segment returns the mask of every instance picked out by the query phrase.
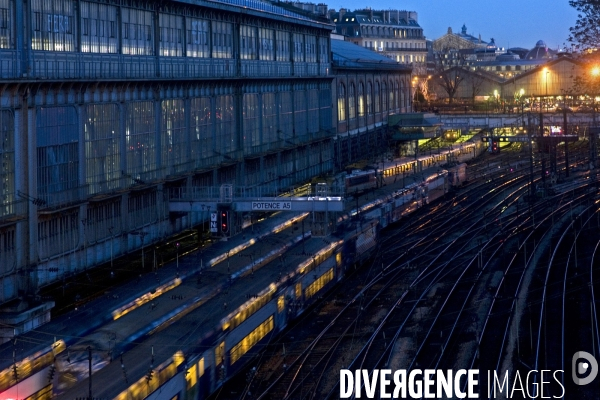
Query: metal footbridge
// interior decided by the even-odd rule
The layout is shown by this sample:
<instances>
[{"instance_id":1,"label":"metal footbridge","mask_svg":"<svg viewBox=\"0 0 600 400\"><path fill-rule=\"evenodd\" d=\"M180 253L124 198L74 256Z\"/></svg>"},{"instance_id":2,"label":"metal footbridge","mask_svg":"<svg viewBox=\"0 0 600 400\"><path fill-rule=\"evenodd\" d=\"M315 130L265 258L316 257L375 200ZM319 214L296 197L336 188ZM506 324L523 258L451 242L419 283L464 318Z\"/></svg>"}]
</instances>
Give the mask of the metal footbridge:
<instances>
[{"instance_id":1,"label":"metal footbridge","mask_svg":"<svg viewBox=\"0 0 600 400\"><path fill-rule=\"evenodd\" d=\"M169 212L182 212L180 213L214 211L225 206L229 209L236 212L269 212L282 211L305 212L340 212L344 210L345 201L343 195L343 188L324 184L310 185L305 186L299 190L281 192L278 188L262 186L254 187L242 187L227 184L216 187L204 187L172 188L169 193Z\"/></svg>"}]
</instances>

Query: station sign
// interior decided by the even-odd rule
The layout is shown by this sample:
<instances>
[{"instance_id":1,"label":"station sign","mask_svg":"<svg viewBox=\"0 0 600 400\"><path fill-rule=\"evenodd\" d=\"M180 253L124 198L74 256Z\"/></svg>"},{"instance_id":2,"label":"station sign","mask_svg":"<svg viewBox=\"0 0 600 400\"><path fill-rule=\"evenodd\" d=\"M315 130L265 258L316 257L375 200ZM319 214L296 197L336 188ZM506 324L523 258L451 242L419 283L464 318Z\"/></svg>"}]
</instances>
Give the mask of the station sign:
<instances>
[{"instance_id":1,"label":"station sign","mask_svg":"<svg viewBox=\"0 0 600 400\"><path fill-rule=\"evenodd\" d=\"M251 205L252 211L290 211L292 208L292 201L253 201Z\"/></svg>"},{"instance_id":2,"label":"station sign","mask_svg":"<svg viewBox=\"0 0 600 400\"><path fill-rule=\"evenodd\" d=\"M217 223L217 214L218 213L215 212L211 213L210 224L210 232L212 233L216 233L218 232Z\"/></svg>"}]
</instances>

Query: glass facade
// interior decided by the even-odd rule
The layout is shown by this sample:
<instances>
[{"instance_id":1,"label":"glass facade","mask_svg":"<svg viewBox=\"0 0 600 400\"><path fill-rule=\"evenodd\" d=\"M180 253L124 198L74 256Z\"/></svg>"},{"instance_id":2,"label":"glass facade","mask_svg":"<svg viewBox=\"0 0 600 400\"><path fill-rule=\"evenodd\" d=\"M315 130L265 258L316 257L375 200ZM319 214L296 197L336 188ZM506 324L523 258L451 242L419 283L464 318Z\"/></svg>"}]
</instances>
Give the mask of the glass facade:
<instances>
[{"instance_id":1,"label":"glass facade","mask_svg":"<svg viewBox=\"0 0 600 400\"><path fill-rule=\"evenodd\" d=\"M252 150L260 151L261 140L260 129L260 112L258 98L258 94L252 93L243 95L243 133L244 149L247 155L254 151Z\"/></svg>"},{"instance_id":2,"label":"glass facade","mask_svg":"<svg viewBox=\"0 0 600 400\"><path fill-rule=\"evenodd\" d=\"M265 144L273 143L277 142L277 110L278 108L274 98L276 98L275 93L262 93L262 109L263 127L262 131L263 133L263 137L262 142Z\"/></svg>"},{"instance_id":3,"label":"glass facade","mask_svg":"<svg viewBox=\"0 0 600 400\"><path fill-rule=\"evenodd\" d=\"M284 31L276 31L276 57L277 61L281 61L283 62L290 61L290 44L289 33Z\"/></svg>"},{"instance_id":4,"label":"glass facade","mask_svg":"<svg viewBox=\"0 0 600 400\"><path fill-rule=\"evenodd\" d=\"M317 62L317 41L315 36L310 35L306 35L305 38L305 61L308 62Z\"/></svg>"},{"instance_id":5,"label":"glass facade","mask_svg":"<svg viewBox=\"0 0 600 400\"><path fill-rule=\"evenodd\" d=\"M275 33L272 29L264 28L259 28L259 56L260 60L266 60L271 61L275 59Z\"/></svg>"},{"instance_id":6,"label":"glass facade","mask_svg":"<svg viewBox=\"0 0 600 400\"><path fill-rule=\"evenodd\" d=\"M187 154L187 129L185 115L184 99L168 99L162 101L162 122L161 137L162 165L166 167L171 167L183 164L187 161L186 152ZM167 174L172 172L167 168Z\"/></svg>"},{"instance_id":7,"label":"glass facade","mask_svg":"<svg viewBox=\"0 0 600 400\"><path fill-rule=\"evenodd\" d=\"M186 55L189 57L199 57L206 58L210 57L210 48L209 44L210 32L209 30L210 22L207 20L189 17L191 18L186 18Z\"/></svg>"},{"instance_id":8,"label":"glass facade","mask_svg":"<svg viewBox=\"0 0 600 400\"><path fill-rule=\"evenodd\" d=\"M76 38L75 9L73 0L31 0L31 46L33 50L60 51L75 51L76 47Z\"/></svg>"},{"instance_id":9,"label":"glass facade","mask_svg":"<svg viewBox=\"0 0 600 400\"><path fill-rule=\"evenodd\" d=\"M159 43L159 54L162 56L176 56L180 57L183 56L183 17L178 15L159 13L159 30L160 34Z\"/></svg>"},{"instance_id":10,"label":"glass facade","mask_svg":"<svg viewBox=\"0 0 600 400\"><path fill-rule=\"evenodd\" d=\"M144 180L144 175L152 171L156 170L156 138L154 102L150 101L140 101L128 104L125 119L125 132L126 152L127 174L132 180L131 185L137 180Z\"/></svg>"},{"instance_id":11,"label":"glass facade","mask_svg":"<svg viewBox=\"0 0 600 400\"><path fill-rule=\"evenodd\" d=\"M232 58L233 52L233 25L227 22L213 21L211 22L212 28L212 58Z\"/></svg>"},{"instance_id":12,"label":"glass facade","mask_svg":"<svg viewBox=\"0 0 600 400\"><path fill-rule=\"evenodd\" d=\"M130 55L154 55L154 25L152 12L143 10L127 8L121 8L122 36L122 53Z\"/></svg>"},{"instance_id":13,"label":"glass facade","mask_svg":"<svg viewBox=\"0 0 600 400\"><path fill-rule=\"evenodd\" d=\"M240 59L257 59L257 47L257 28L252 26L242 25L240 28Z\"/></svg>"},{"instance_id":14,"label":"glass facade","mask_svg":"<svg viewBox=\"0 0 600 400\"><path fill-rule=\"evenodd\" d=\"M85 53L119 53L119 42L117 22L117 7L111 5L88 2L81 2L81 51Z\"/></svg>"},{"instance_id":15,"label":"glass facade","mask_svg":"<svg viewBox=\"0 0 600 400\"><path fill-rule=\"evenodd\" d=\"M0 49L6 49L15 47L14 39L13 24L14 19L13 14L13 5L12 1L8 0L0 0Z\"/></svg>"},{"instance_id":16,"label":"glass facade","mask_svg":"<svg viewBox=\"0 0 600 400\"><path fill-rule=\"evenodd\" d=\"M289 141L293 136L293 113L292 92L280 92L279 96L280 98L280 102L279 106L280 112L280 139ZM289 142L288 145L292 142Z\"/></svg>"},{"instance_id":17,"label":"glass facade","mask_svg":"<svg viewBox=\"0 0 600 400\"><path fill-rule=\"evenodd\" d=\"M120 150L120 114L117 104L90 104L85 107L84 129L86 168L86 182L89 186L90 194L116 189L120 186L121 171L120 162L121 157Z\"/></svg>"},{"instance_id":18,"label":"glass facade","mask_svg":"<svg viewBox=\"0 0 600 400\"><path fill-rule=\"evenodd\" d=\"M14 118L12 112L5 110L1 110L0 113L0 217L13 214L14 212L12 203L15 201L15 158L14 129Z\"/></svg>"},{"instance_id":19,"label":"glass facade","mask_svg":"<svg viewBox=\"0 0 600 400\"><path fill-rule=\"evenodd\" d=\"M315 133L319 131L319 106L320 106L318 90L314 89L307 90L308 100L308 104L307 108L308 112L308 133Z\"/></svg>"},{"instance_id":20,"label":"glass facade","mask_svg":"<svg viewBox=\"0 0 600 400\"><path fill-rule=\"evenodd\" d=\"M233 96L229 95L216 96L215 122L216 142L217 151L222 154L226 154L238 150L238 142L235 128L236 124Z\"/></svg>"},{"instance_id":21,"label":"glass facade","mask_svg":"<svg viewBox=\"0 0 600 400\"><path fill-rule=\"evenodd\" d=\"M43 107L37 110L37 179L38 195L43 196L49 194L61 192L78 187L79 158L77 117L75 107Z\"/></svg>"},{"instance_id":22,"label":"glass facade","mask_svg":"<svg viewBox=\"0 0 600 400\"><path fill-rule=\"evenodd\" d=\"M294 45L293 52L293 60L296 62L303 62L305 61L304 54L304 35L299 33L294 33L293 35L292 33L293 47Z\"/></svg>"},{"instance_id":23,"label":"glass facade","mask_svg":"<svg viewBox=\"0 0 600 400\"><path fill-rule=\"evenodd\" d=\"M294 116L295 127L294 131L295 135L296 136L304 137L307 133L307 111L306 96L306 92L302 90L294 90L294 110L295 116Z\"/></svg>"},{"instance_id":24,"label":"glass facade","mask_svg":"<svg viewBox=\"0 0 600 400\"><path fill-rule=\"evenodd\" d=\"M195 98L190 100L191 108L191 149L192 159L197 163L214 155L215 144L213 134L213 123L211 101L210 97Z\"/></svg>"}]
</instances>

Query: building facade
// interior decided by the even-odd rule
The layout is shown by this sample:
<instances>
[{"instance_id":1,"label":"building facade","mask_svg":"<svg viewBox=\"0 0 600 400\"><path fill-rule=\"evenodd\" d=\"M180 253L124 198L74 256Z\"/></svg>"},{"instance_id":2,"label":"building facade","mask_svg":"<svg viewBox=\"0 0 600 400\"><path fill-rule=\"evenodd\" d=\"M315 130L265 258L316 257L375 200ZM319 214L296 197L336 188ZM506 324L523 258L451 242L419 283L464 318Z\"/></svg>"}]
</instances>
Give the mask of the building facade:
<instances>
[{"instance_id":1,"label":"building facade","mask_svg":"<svg viewBox=\"0 0 600 400\"><path fill-rule=\"evenodd\" d=\"M332 40L332 65L335 78L333 92L337 118L336 136L334 140L335 152L335 165L338 170L349 164L362 160L376 161L375 156L383 153L388 146L386 135L388 131L388 116L408 112L412 109L412 100L410 83L412 70L409 66L397 62L347 41L339 40Z\"/></svg>"},{"instance_id":2,"label":"building facade","mask_svg":"<svg viewBox=\"0 0 600 400\"><path fill-rule=\"evenodd\" d=\"M40 287L149 244L210 217L206 214L169 215L168 207L169 192L189 186L217 186L225 183L243 186L271 185L285 188L333 169L333 137L335 133L329 36L332 26L272 5L254 1L120 1L40 0L0 0L3 25L0 30L0 197L0 305L36 293Z\"/></svg>"},{"instance_id":3,"label":"building facade","mask_svg":"<svg viewBox=\"0 0 600 400\"><path fill-rule=\"evenodd\" d=\"M427 50L425 37L422 29L418 23L417 13L413 11L391 10L378 10L367 9L351 11L340 9L339 11L329 10L329 17L336 26L336 33L345 36L348 41L379 53L395 61L412 67L414 74L423 76L426 72L426 60Z\"/></svg>"}]
</instances>

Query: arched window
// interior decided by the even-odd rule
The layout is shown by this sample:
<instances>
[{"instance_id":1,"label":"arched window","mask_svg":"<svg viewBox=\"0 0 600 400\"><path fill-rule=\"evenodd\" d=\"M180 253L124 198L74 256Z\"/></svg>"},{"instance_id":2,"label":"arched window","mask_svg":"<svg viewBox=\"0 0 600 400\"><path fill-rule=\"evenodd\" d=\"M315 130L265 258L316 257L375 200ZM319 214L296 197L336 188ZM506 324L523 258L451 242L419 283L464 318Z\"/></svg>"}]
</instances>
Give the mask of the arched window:
<instances>
[{"instance_id":1,"label":"arched window","mask_svg":"<svg viewBox=\"0 0 600 400\"><path fill-rule=\"evenodd\" d=\"M364 90L364 86L363 82L359 82L358 95L358 116L360 117L364 117L365 113L365 107Z\"/></svg>"},{"instance_id":2,"label":"arched window","mask_svg":"<svg viewBox=\"0 0 600 400\"><path fill-rule=\"evenodd\" d=\"M389 89L389 106L390 110L393 110L395 107L394 85L394 84L391 80L389 83L390 88Z\"/></svg>"},{"instance_id":3,"label":"arched window","mask_svg":"<svg viewBox=\"0 0 600 400\"><path fill-rule=\"evenodd\" d=\"M372 94L372 83L368 82L367 86L366 99L366 111L367 115L372 115L373 113Z\"/></svg>"},{"instance_id":4,"label":"arched window","mask_svg":"<svg viewBox=\"0 0 600 400\"><path fill-rule=\"evenodd\" d=\"M346 109L345 102L346 92L345 87L341 82L338 88L338 102L337 106L338 110L338 120L339 122L347 120L346 119Z\"/></svg>"},{"instance_id":5,"label":"arched window","mask_svg":"<svg viewBox=\"0 0 600 400\"><path fill-rule=\"evenodd\" d=\"M375 83L374 101L375 99L375 113L379 113L381 112L380 95L380 84L377 80Z\"/></svg>"},{"instance_id":6,"label":"arched window","mask_svg":"<svg viewBox=\"0 0 600 400\"><path fill-rule=\"evenodd\" d=\"M394 82L395 102L395 108L397 109L400 107L400 103L399 99L400 95L399 86L398 80Z\"/></svg>"},{"instance_id":7,"label":"arched window","mask_svg":"<svg viewBox=\"0 0 600 400\"><path fill-rule=\"evenodd\" d=\"M384 80L381 85L381 90L382 96L381 94L382 104L382 112L386 112L388 107L387 104L388 95L387 90L387 86Z\"/></svg>"},{"instance_id":8,"label":"arched window","mask_svg":"<svg viewBox=\"0 0 600 400\"><path fill-rule=\"evenodd\" d=\"M356 117L356 106L355 101L356 103L355 92L355 87L354 83L351 83L349 87L348 98L348 116L350 120L357 118Z\"/></svg>"},{"instance_id":9,"label":"arched window","mask_svg":"<svg viewBox=\"0 0 600 400\"><path fill-rule=\"evenodd\" d=\"M405 82L403 78L402 80L401 78L399 91L400 101L400 107L406 107L406 95L404 90L405 86Z\"/></svg>"}]
</instances>

